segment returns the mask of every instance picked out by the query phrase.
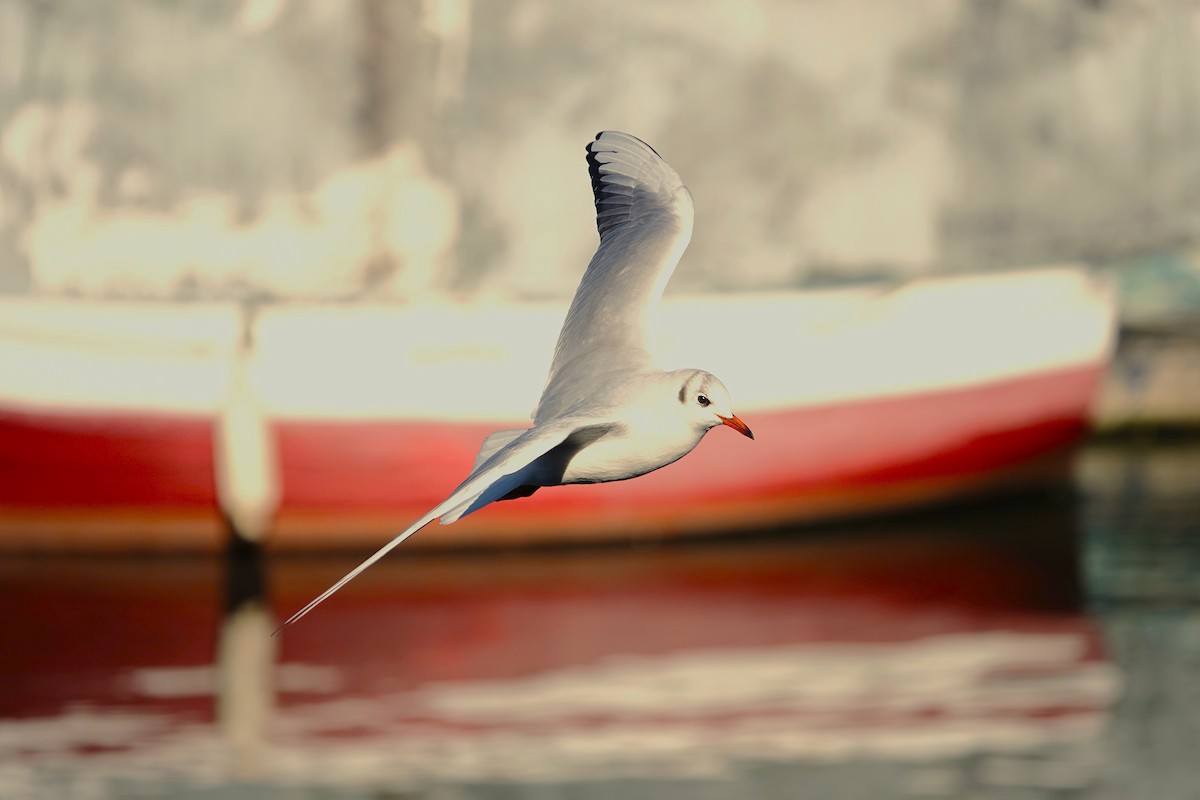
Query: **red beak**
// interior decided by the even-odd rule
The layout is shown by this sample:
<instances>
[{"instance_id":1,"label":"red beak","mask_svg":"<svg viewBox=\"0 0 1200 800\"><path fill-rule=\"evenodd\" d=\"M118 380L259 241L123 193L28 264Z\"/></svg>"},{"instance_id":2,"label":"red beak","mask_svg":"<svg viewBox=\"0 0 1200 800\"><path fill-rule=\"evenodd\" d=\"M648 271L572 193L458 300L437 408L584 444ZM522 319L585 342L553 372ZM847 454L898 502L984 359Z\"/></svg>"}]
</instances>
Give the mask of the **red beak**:
<instances>
[{"instance_id":1,"label":"red beak","mask_svg":"<svg viewBox=\"0 0 1200 800\"><path fill-rule=\"evenodd\" d=\"M754 438L752 431L746 424L735 415L731 417L725 417L718 415L718 417L724 425L729 426L743 435L753 440Z\"/></svg>"}]
</instances>

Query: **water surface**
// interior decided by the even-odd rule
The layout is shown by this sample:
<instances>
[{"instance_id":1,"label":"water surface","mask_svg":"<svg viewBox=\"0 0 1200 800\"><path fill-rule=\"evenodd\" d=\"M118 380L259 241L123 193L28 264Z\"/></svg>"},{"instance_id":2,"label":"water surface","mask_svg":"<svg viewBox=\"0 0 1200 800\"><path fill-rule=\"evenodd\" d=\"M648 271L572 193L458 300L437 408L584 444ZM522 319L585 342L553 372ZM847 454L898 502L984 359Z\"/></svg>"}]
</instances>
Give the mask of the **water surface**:
<instances>
[{"instance_id":1,"label":"water surface","mask_svg":"<svg viewBox=\"0 0 1200 800\"><path fill-rule=\"evenodd\" d=\"M373 568L279 639L269 635L280 620L355 564L359 557L271 557L236 547L224 558L0 558L0 594L5 610L0 666L0 795L7 798L242 797L266 798L391 797L465 798L701 797L1195 798L1200 775L1193 752L1200 722L1200 446L1090 448L1079 462L1076 489L891 521L696 542L469 554L400 552Z\"/></svg>"}]
</instances>

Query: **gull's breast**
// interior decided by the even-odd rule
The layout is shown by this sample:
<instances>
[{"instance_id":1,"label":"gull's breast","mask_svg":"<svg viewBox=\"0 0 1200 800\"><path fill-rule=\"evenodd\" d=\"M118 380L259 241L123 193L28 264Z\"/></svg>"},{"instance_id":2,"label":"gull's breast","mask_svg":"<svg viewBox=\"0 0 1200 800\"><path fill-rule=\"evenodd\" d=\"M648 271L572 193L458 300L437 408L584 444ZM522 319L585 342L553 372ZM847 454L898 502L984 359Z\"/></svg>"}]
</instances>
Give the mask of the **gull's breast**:
<instances>
[{"instance_id":1,"label":"gull's breast","mask_svg":"<svg viewBox=\"0 0 1200 800\"><path fill-rule=\"evenodd\" d=\"M668 431L639 426L620 428L579 450L568 463L561 480L563 484L608 482L637 477L676 461L692 450L700 439L691 431Z\"/></svg>"}]
</instances>

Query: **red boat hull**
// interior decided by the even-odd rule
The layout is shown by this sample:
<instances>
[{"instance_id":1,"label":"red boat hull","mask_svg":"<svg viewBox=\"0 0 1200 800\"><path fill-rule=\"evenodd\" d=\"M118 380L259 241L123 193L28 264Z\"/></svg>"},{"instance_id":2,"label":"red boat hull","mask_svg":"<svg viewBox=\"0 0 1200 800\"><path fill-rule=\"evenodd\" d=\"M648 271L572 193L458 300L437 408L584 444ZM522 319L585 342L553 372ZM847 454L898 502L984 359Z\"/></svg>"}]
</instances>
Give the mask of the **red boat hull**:
<instances>
[{"instance_id":1,"label":"red boat hull","mask_svg":"<svg viewBox=\"0 0 1200 800\"><path fill-rule=\"evenodd\" d=\"M1103 370L1096 364L960 388L743 414L756 433L755 443L717 429L686 459L632 482L544 489L530 498L495 505L455 525L428 530L413 541L434 546L666 536L779 525L892 510L1018 485L1061 472L1065 457L1087 428L1088 409ZM30 412L0 409L0 548L25 550L94 549L210 549L224 542L213 474L213 421L210 417ZM282 501L271 545L279 548L350 547L378 543L381 534L401 528L444 498L466 474L484 435L513 421L489 424L430 421L281 421L274 422L282 481Z\"/></svg>"}]
</instances>

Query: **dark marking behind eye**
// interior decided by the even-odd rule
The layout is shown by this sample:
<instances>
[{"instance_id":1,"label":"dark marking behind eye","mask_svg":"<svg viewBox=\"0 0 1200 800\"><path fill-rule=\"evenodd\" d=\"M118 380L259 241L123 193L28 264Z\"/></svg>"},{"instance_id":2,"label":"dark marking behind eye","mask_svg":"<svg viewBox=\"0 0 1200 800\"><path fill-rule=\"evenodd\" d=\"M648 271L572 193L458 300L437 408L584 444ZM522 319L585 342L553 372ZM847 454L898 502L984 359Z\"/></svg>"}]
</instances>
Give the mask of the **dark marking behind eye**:
<instances>
[{"instance_id":1,"label":"dark marking behind eye","mask_svg":"<svg viewBox=\"0 0 1200 800\"><path fill-rule=\"evenodd\" d=\"M685 383L680 389L678 393L678 399L681 404L686 404L686 394L687 386Z\"/></svg>"}]
</instances>

